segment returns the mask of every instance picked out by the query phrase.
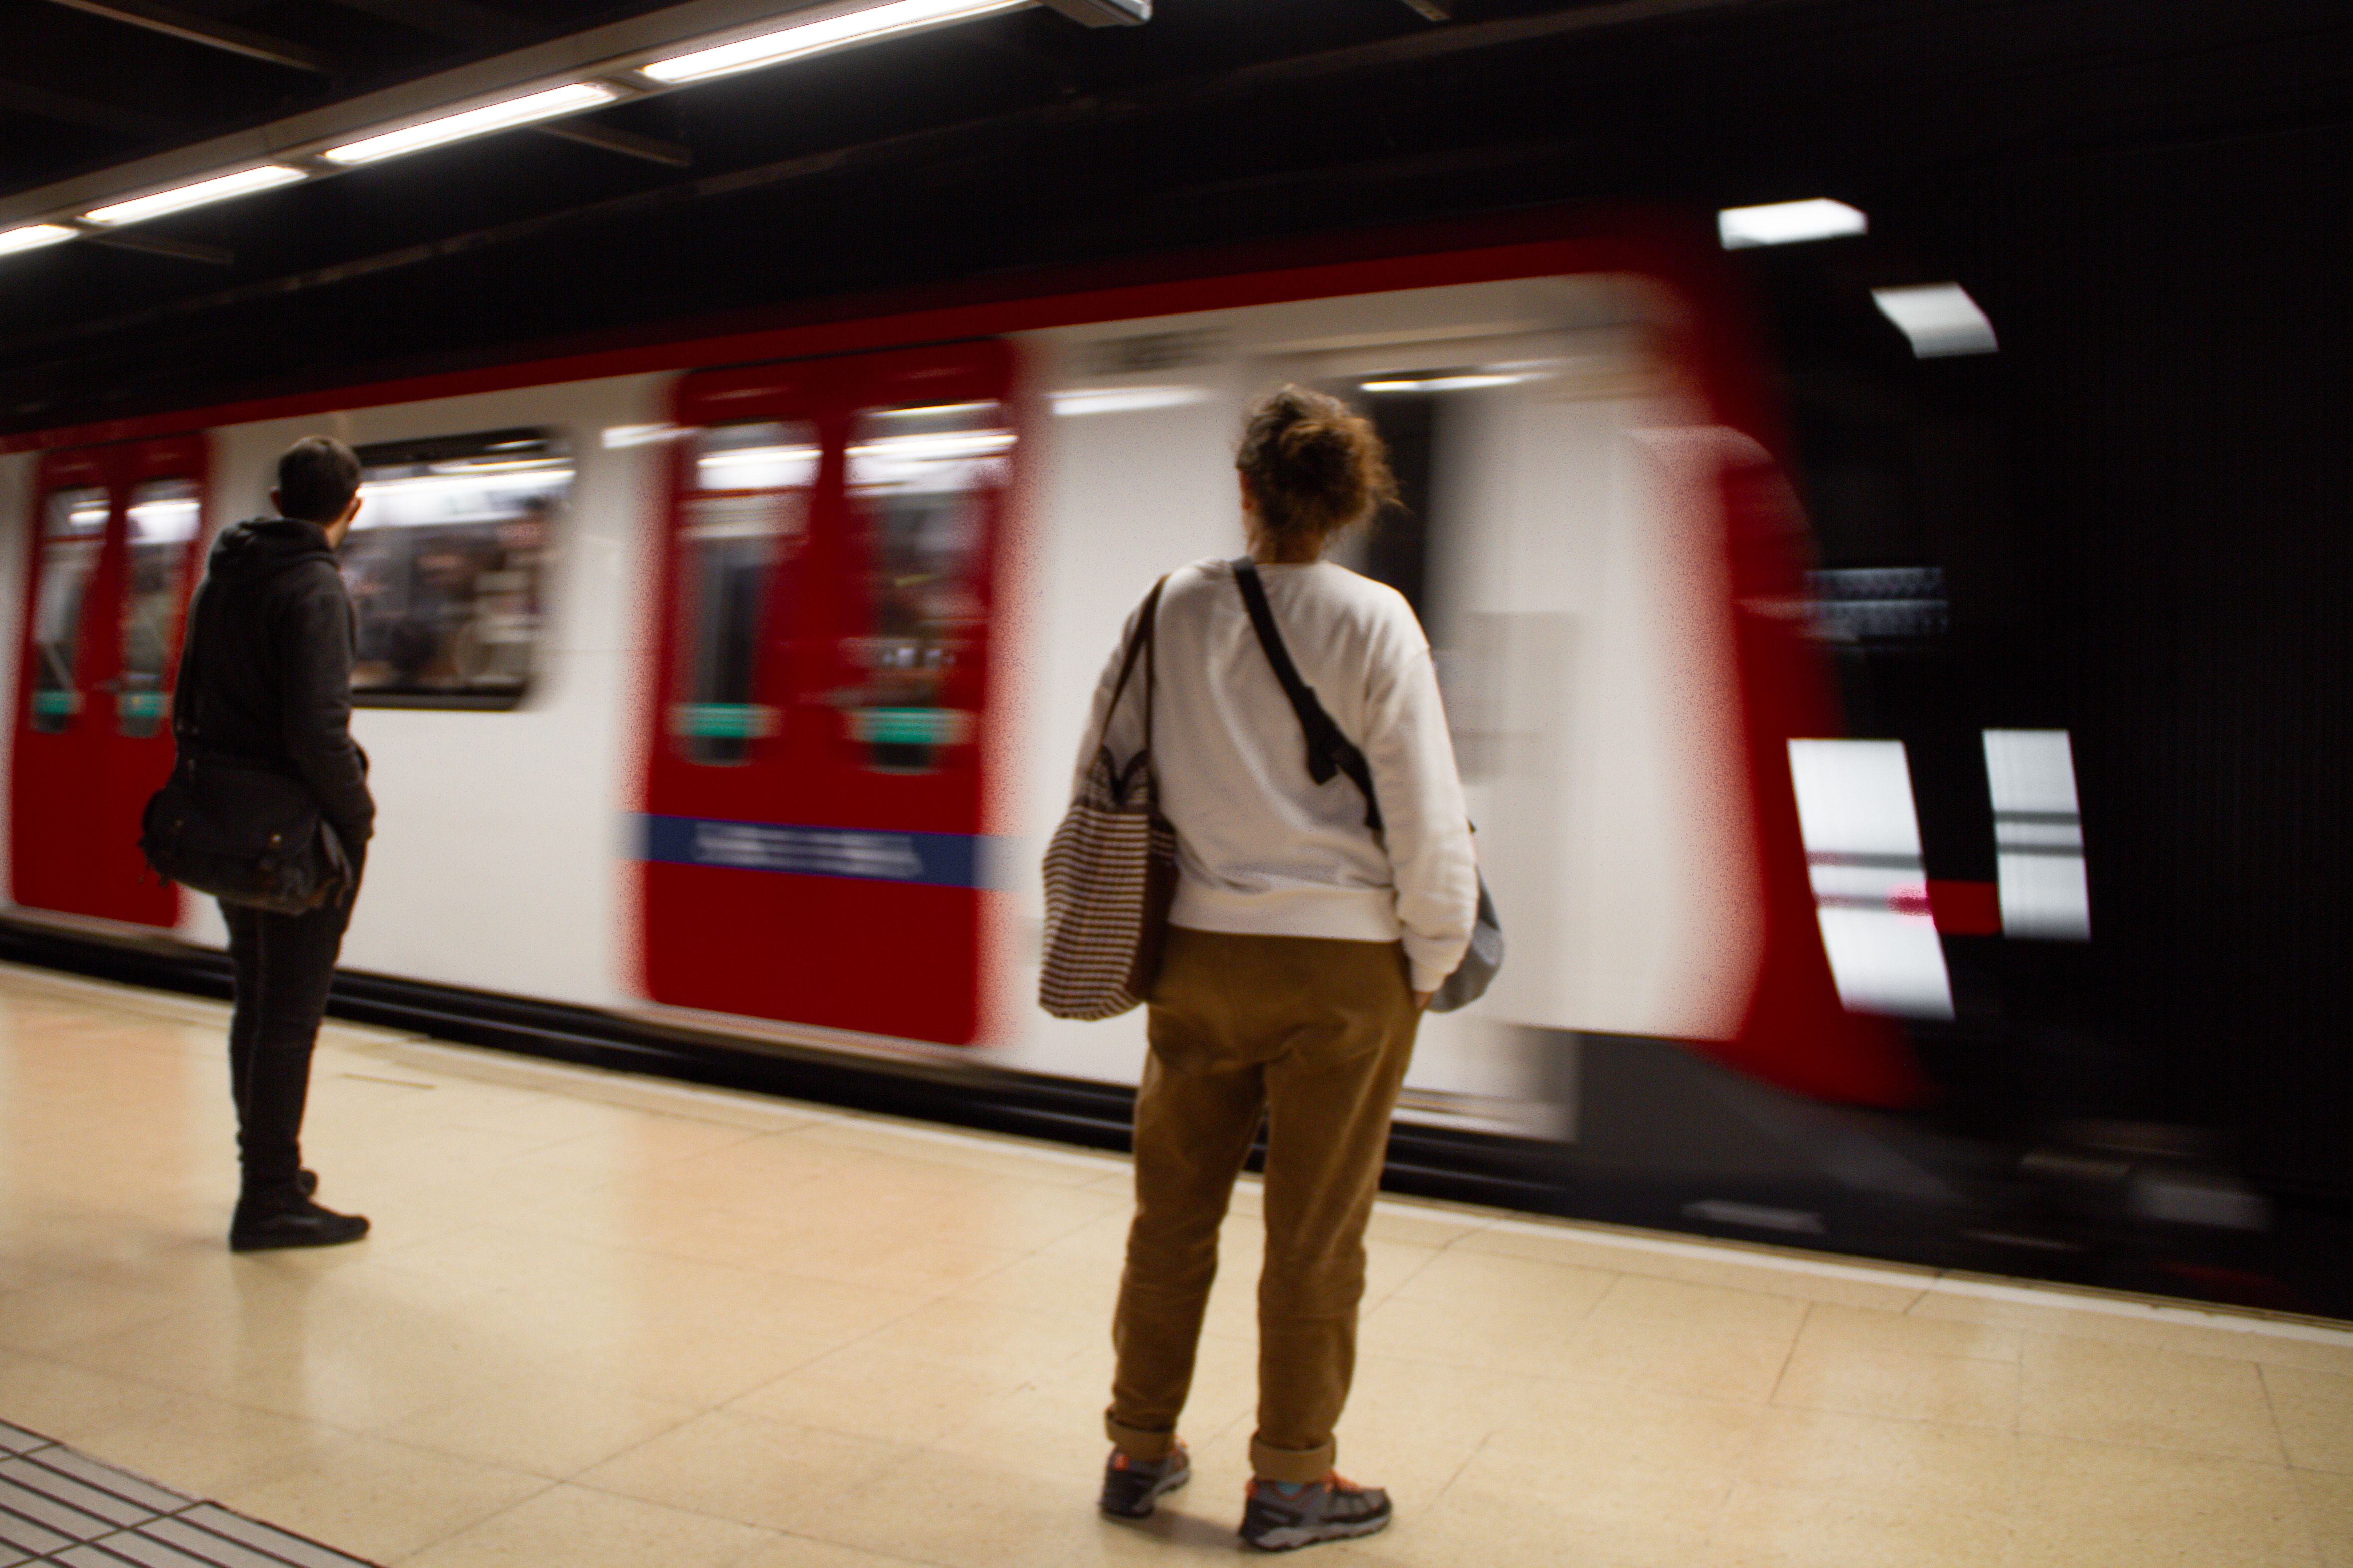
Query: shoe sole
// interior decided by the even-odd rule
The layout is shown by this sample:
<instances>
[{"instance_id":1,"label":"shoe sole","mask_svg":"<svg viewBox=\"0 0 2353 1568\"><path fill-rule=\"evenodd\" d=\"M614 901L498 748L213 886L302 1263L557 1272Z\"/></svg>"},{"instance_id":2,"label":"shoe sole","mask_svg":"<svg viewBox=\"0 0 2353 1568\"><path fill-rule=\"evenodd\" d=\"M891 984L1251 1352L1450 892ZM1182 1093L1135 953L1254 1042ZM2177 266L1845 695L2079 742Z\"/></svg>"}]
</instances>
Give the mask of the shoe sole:
<instances>
[{"instance_id":1,"label":"shoe sole","mask_svg":"<svg viewBox=\"0 0 2353 1568\"><path fill-rule=\"evenodd\" d=\"M1186 1469L1157 1483L1142 1497L1137 1507L1132 1510L1119 1510L1099 1501L1099 1511L1109 1519L1142 1520L1152 1516L1158 1499L1182 1489L1190 1479L1189 1464Z\"/></svg>"},{"instance_id":2,"label":"shoe sole","mask_svg":"<svg viewBox=\"0 0 2353 1568\"><path fill-rule=\"evenodd\" d=\"M1327 1542L1364 1538L1379 1532L1387 1528L1393 1516L1385 1516L1368 1521L1324 1523L1280 1528L1269 1531L1257 1537L1242 1536L1244 1543L1254 1550L1266 1552L1288 1552Z\"/></svg>"},{"instance_id":3,"label":"shoe sole","mask_svg":"<svg viewBox=\"0 0 2353 1568\"><path fill-rule=\"evenodd\" d=\"M239 1238L233 1236L229 1241L229 1249L234 1253L243 1254L266 1251L312 1248L346 1245L364 1239L369 1233L363 1231L355 1235L328 1238L280 1239L276 1238Z\"/></svg>"}]
</instances>

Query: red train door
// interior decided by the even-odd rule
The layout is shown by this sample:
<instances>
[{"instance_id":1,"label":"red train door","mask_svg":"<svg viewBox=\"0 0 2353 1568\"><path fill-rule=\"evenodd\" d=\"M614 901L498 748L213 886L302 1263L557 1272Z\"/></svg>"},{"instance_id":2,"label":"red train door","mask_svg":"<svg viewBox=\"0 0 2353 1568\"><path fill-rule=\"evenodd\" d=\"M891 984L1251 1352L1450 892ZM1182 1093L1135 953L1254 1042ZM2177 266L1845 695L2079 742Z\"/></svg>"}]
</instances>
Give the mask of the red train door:
<instances>
[{"instance_id":1,"label":"red train door","mask_svg":"<svg viewBox=\"0 0 2353 1568\"><path fill-rule=\"evenodd\" d=\"M185 605L197 565L206 463L205 437L193 436L49 455L39 470L33 522L11 784L11 895L19 905L169 929L179 918L179 891L149 875L135 845L141 811L171 766L170 699Z\"/></svg>"},{"instance_id":2,"label":"red train door","mask_svg":"<svg viewBox=\"0 0 2353 1568\"><path fill-rule=\"evenodd\" d=\"M982 927L982 763L993 565L1014 450L1009 346L981 342L694 375L681 384L675 422L691 433L677 444L640 860L646 988L656 1001L943 1044L970 1042L978 1029Z\"/></svg>"}]
</instances>

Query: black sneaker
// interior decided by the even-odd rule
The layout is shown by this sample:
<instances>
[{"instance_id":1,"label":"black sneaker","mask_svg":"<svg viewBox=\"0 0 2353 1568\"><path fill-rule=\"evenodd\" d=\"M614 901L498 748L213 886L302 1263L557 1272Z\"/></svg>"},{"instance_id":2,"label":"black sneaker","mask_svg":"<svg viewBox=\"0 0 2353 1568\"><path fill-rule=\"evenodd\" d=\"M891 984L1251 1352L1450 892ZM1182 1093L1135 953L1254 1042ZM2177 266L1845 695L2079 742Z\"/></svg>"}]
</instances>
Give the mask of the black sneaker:
<instances>
[{"instance_id":1,"label":"black sneaker","mask_svg":"<svg viewBox=\"0 0 2353 1568\"><path fill-rule=\"evenodd\" d=\"M1162 1460L1139 1461L1115 1447L1107 1460L1099 1507L1104 1514L1139 1520L1154 1513L1156 1499L1185 1485L1190 1475L1189 1458L1180 1440Z\"/></svg>"},{"instance_id":2,"label":"black sneaker","mask_svg":"<svg viewBox=\"0 0 2353 1568\"><path fill-rule=\"evenodd\" d=\"M368 1234L369 1223L364 1216L341 1215L302 1198L294 1202L253 1208L241 1204L233 1221L229 1240L231 1251L241 1253L266 1250L333 1246L356 1241Z\"/></svg>"},{"instance_id":3,"label":"black sneaker","mask_svg":"<svg viewBox=\"0 0 2353 1568\"><path fill-rule=\"evenodd\" d=\"M1285 1497L1274 1484L1254 1480L1248 1487L1246 1511L1239 1532L1247 1545L1263 1552L1288 1551L1324 1542L1368 1536L1385 1529L1394 1513L1388 1494L1380 1489L1356 1487L1333 1472L1318 1482L1302 1488L1295 1497Z\"/></svg>"}]
</instances>

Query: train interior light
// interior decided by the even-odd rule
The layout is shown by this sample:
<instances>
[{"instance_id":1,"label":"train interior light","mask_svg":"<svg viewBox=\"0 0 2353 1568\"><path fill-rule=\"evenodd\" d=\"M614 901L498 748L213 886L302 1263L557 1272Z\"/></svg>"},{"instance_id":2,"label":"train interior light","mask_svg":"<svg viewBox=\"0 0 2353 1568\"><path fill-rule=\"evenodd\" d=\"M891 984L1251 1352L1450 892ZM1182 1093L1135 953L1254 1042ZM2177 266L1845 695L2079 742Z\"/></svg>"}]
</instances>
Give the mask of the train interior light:
<instances>
[{"instance_id":1,"label":"train interior light","mask_svg":"<svg viewBox=\"0 0 2353 1568\"><path fill-rule=\"evenodd\" d=\"M1923 358L1997 352L1998 341L1990 320L1960 285L1950 283L1873 289L1873 301L1883 315L1905 333L1917 357Z\"/></svg>"},{"instance_id":2,"label":"train interior light","mask_svg":"<svg viewBox=\"0 0 2353 1568\"><path fill-rule=\"evenodd\" d=\"M146 484L127 510L132 538L136 543L183 544L195 538L201 528L201 503L193 487L180 480Z\"/></svg>"},{"instance_id":3,"label":"train interior light","mask_svg":"<svg viewBox=\"0 0 2353 1568\"><path fill-rule=\"evenodd\" d=\"M1423 394L1480 390L1518 384L1535 378L1530 374L1507 372L1482 372L1409 377L1387 377L1363 381L1359 384L1362 391L1377 394Z\"/></svg>"},{"instance_id":4,"label":"train interior light","mask_svg":"<svg viewBox=\"0 0 2353 1568\"><path fill-rule=\"evenodd\" d=\"M82 216L86 222L105 226L132 224L303 181L309 177L303 171L274 163L263 164L92 209Z\"/></svg>"},{"instance_id":5,"label":"train interior light","mask_svg":"<svg viewBox=\"0 0 2353 1568\"><path fill-rule=\"evenodd\" d=\"M1073 416L1147 411L1208 402L1212 395L1207 388L1173 386L1113 387L1059 390L1049 395L1056 416Z\"/></svg>"},{"instance_id":6,"label":"train interior light","mask_svg":"<svg viewBox=\"0 0 2353 1568\"><path fill-rule=\"evenodd\" d=\"M972 19L1029 5L1034 0L891 0L885 4L840 12L758 35L654 61L638 68L644 76L670 84L697 81L767 67L888 37Z\"/></svg>"},{"instance_id":7,"label":"train interior light","mask_svg":"<svg viewBox=\"0 0 2353 1568\"><path fill-rule=\"evenodd\" d=\"M1720 238L1725 248L1733 249L1807 242L1867 233L1866 215L1849 205L1825 198L1804 200L1724 209L1718 215Z\"/></svg>"},{"instance_id":8,"label":"train interior light","mask_svg":"<svg viewBox=\"0 0 2353 1568\"><path fill-rule=\"evenodd\" d=\"M611 426L604 428L600 434L600 444L605 449L615 450L676 440L692 434L688 428L666 423Z\"/></svg>"},{"instance_id":9,"label":"train interior light","mask_svg":"<svg viewBox=\"0 0 2353 1568\"><path fill-rule=\"evenodd\" d=\"M612 89L593 83L576 82L443 116L329 149L320 155L331 163L348 166L372 163L481 135L575 113L612 101L619 95Z\"/></svg>"},{"instance_id":10,"label":"train interior light","mask_svg":"<svg viewBox=\"0 0 2353 1568\"><path fill-rule=\"evenodd\" d=\"M767 425L735 426L712 434L697 460L698 485L705 491L719 492L800 489L813 482L821 456L819 447L805 441L788 439L779 427Z\"/></svg>"}]
</instances>

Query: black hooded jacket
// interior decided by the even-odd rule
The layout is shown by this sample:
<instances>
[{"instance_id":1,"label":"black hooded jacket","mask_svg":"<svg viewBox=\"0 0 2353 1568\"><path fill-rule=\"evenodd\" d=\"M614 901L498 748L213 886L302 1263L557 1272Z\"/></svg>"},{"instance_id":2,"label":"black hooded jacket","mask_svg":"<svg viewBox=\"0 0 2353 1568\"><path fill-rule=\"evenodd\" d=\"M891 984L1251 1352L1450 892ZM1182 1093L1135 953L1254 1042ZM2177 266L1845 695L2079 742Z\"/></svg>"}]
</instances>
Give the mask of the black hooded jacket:
<instances>
[{"instance_id":1,"label":"black hooded jacket","mask_svg":"<svg viewBox=\"0 0 2353 1568\"><path fill-rule=\"evenodd\" d=\"M365 782L365 760L348 732L356 626L347 592L322 525L302 520L269 519L239 523L225 531L213 549L191 612L174 700L174 733L180 749L272 763L304 779L324 817L354 849L370 837L375 808Z\"/></svg>"}]
</instances>

